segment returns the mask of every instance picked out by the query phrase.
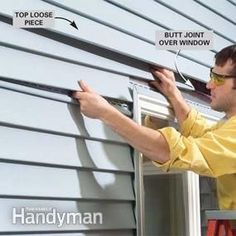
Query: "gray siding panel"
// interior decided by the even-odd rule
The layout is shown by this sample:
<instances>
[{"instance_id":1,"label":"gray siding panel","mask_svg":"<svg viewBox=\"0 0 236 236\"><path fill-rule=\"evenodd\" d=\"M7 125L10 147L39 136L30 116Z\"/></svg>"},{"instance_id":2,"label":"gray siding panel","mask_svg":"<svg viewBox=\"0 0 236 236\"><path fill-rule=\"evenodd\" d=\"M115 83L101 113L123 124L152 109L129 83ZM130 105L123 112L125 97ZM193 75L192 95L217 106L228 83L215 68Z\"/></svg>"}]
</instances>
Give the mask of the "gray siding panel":
<instances>
[{"instance_id":1,"label":"gray siding panel","mask_svg":"<svg viewBox=\"0 0 236 236\"><path fill-rule=\"evenodd\" d=\"M0 122L5 124L31 128L34 129L38 129L51 132L61 133L73 136L78 136L115 141L124 142L124 140L101 122L101 121L92 119L82 116L79 109L79 105L73 104L69 104L51 100L28 95L16 92L0 89Z\"/></svg>"},{"instance_id":2,"label":"gray siding panel","mask_svg":"<svg viewBox=\"0 0 236 236\"><path fill-rule=\"evenodd\" d=\"M0 127L0 157L2 161L30 162L36 164L46 164L60 166L87 168L102 170L123 171L132 172L133 170L130 147L126 145L121 145L90 140L51 134L32 131L1 126Z\"/></svg>"},{"instance_id":3,"label":"gray siding panel","mask_svg":"<svg viewBox=\"0 0 236 236\"><path fill-rule=\"evenodd\" d=\"M1 211L0 220L0 232L22 232L20 231L29 232L40 232L47 231L51 236L50 231L56 231L60 232L64 231L79 230L88 231L92 229L95 230L114 229L112 230L121 229L131 229L135 228L134 216L132 206L128 203L122 203L118 202L114 203L103 203L89 202L63 201L41 200L8 199L0 199L0 207ZM55 223L54 225L46 224L48 225L36 224L12 224L12 210L14 206L19 213L20 208L47 208L50 212L52 208L57 209L57 212L82 212L80 213L88 212L90 213L101 212L103 216L103 224L98 224L100 223L90 225L86 224L65 224L61 227L58 227ZM103 230L102 232L98 235L103 235Z\"/></svg>"},{"instance_id":4,"label":"gray siding panel","mask_svg":"<svg viewBox=\"0 0 236 236\"><path fill-rule=\"evenodd\" d=\"M192 19L190 13L189 17L185 14L181 14L178 8L174 8L171 4L165 4L161 2L157 1L150 0L140 1L136 2L136 4L131 0L105 0L130 11L144 18L156 23L157 25L161 25L164 29L177 30L198 30L215 29L210 27L206 28L199 22ZM229 45L230 41L217 35L213 35L215 36L214 49L218 51L221 47L221 45ZM195 11L191 7L188 12ZM174 6L178 4L176 4L176 2ZM179 6L180 9L180 5Z\"/></svg>"},{"instance_id":5,"label":"gray siding panel","mask_svg":"<svg viewBox=\"0 0 236 236\"><path fill-rule=\"evenodd\" d=\"M156 23L157 25L155 30L158 30L160 24L164 29L175 30L198 30L198 31L210 29L214 30L214 28L209 27L205 27L199 22L189 19L192 17L186 17L186 14L181 14L171 7L172 5L168 7L168 5L162 5L161 3L150 0L141 1L135 2L131 0L106 0L109 2L115 4L120 7L127 10L132 12L137 15L144 18ZM209 51L199 51L183 50L180 54L190 57L190 61L192 59L205 63L207 65L211 64L212 59L214 54ZM223 47L227 46L233 42L221 36L214 34L214 43L213 48L214 52L219 50ZM195 11L192 8L191 11Z\"/></svg>"},{"instance_id":6,"label":"gray siding panel","mask_svg":"<svg viewBox=\"0 0 236 236\"><path fill-rule=\"evenodd\" d=\"M16 164L0 163L0 195L9 196L23 196L59 198L71 198L75 199L79 198L88 199L104 199L127 200L134 200L134 196L132 186L132 180L130 174L120 174L110 173L94 172L81 170L46 167L27 165Z\"/></svg>"},{"instance_id":7,"label":"gray siding panel","mask_svg":"<svg viewBox=\"0 0 236 236\"><path fill-rule=\"evenodd\" d=\"M218 16L218 15L206 8L194 1L184 0L181 1L181 8L178 1L174 0L157 0L155 1L160 2L174 9L178 12L180 12L184 15L191 19L201 23L204 26L209 29L213 29L216 33L232 42L235 42L236 34L236 25L235 25L228 21Z\"/></svg>"},{"instance_id":8,"label":"gray siding panel","mask_svg":"<svg viewBox=\"0 0 236 236\"><path fill-rule=\"evenodd\" d=\"M217 0L219 1L211 0L194 0L197 2L201 4L206 7L215 12L224 18L230 21L235 24L236 24L236 13L235 15L236 10L236 6L234 6L229 2L226 0Z\"/></svg>"},{"instance_id":9,"label":"gray siding panel","mask_svg":"<svg viewBox=\"0 0 236 236\"><path fill-rule=\"evenodd\" d=\"M210 29L205 27L199 22L189 19L192 18L187 16L178 12L170 6L169 7L156 1L151 0L139 1L135 2L131 0L106 0L136 14L157 24L161 25L164 29L175 30L196 30L200 31ZM214 43L213 47L215 51L219 51L223 47L228 45L232 42L216 34L214 34ZM206 60L213 55L208 51L190 51L194 59L195 58L199 60L202 54L202 59L204 63L210 63ZM189 51L190 50L186 50L181 53L188 55ZM190 9L190 11L194 11L194 9ZM203 59L206 58L205 62Z\"/></svg>"},{"instance_id":10,"label":"gray siding panel","mask_svg":"<svg viewBox=\"0 0 236 236\"><path fill-rule=\"evenodd\" d=\"M236 0L226 0L229 2L235 6L236 6Z\"/></svg>"}]
</instances>

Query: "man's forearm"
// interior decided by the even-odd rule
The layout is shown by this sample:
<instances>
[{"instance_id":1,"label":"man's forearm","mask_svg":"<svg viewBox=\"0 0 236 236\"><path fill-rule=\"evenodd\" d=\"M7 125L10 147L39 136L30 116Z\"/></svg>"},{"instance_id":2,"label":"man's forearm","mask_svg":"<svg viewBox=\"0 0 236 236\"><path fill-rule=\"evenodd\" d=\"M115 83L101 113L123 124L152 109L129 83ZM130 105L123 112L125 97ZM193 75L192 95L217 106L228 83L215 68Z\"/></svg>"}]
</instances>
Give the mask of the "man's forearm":
<instances>
[{"instance_id":1,"label":"man's forearm","mask_svg":"<svg viewBox=\"0 0 236 236\"><path fill-rule=\"evenodd\" d=\"M169 147L165 139L160 132L141 126L115 109L111 108L101 119L104 123L110 127L117 133L123 137L133 147L141 152L150 159L158 162L163 163L169 160Z\"/></svg>"},{"instance_id":2,"label":"man's forearm","mask_svg":"<svg viewBox=\"0 0 236 236\"><path fill-rule=\"evenodd\" d=\"M176 117L179 124L182 124L185 119L187 118L188 114L189 113L191 109L190 107L185 100L182 95L180 91L178 89L175 94L171 97L169 97L169 100L172 106Z\"/></svg>"},{"instance_id":3,"label":"man's forearm","mask_svg":"<svg viewBox=\"0 0 236 236\"><path fill-rule=\"evenodd\" d=\"M80 103L80 109L83 114L91 118L101 119L105 124L109 126L117 133L127 140L128 143L136 149L152 160L157 161L162 163L167 161L170 157L170 152L168 144L165 138L160 132L147 128L136 123L132 120L121 113L107 102L104 98L94 92L84 81L79 81L82 91L77 91L73 93L73 98L77 99Z\"/></svg>"}]
</instances>

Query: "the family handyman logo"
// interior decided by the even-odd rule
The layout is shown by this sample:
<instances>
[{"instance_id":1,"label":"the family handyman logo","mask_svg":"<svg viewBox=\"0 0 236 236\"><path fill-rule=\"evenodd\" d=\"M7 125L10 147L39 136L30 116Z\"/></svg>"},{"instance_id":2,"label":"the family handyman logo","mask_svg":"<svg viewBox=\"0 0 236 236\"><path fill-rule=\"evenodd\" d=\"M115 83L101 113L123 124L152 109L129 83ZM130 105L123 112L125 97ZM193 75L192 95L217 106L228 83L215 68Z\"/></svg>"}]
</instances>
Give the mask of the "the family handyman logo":
<instances>
[{"instance_id":1,"label":"the family handyman logo","mask_svg":"<svg viewBox=\"0 0 236 236\"><path fill-rule=\"evenodd\" d=\"M15 206L12 210L12 223L14 224L29 225L56 225L57 227L61 227L64 225L90 225L103 224L103 214L100 212L65 212L59 211L55 208L41 209L43 208L27 208L29 207L15 208Z\"/></svg>"}]
</instances>

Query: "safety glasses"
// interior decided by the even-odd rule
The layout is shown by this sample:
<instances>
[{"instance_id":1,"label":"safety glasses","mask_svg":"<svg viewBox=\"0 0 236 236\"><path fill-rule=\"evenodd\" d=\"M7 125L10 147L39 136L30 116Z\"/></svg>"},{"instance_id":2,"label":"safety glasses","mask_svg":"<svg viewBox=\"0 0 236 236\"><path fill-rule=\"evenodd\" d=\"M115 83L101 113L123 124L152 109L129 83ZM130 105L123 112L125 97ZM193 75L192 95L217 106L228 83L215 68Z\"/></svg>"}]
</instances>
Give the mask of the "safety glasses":
<instances>
[{"instance_id":1,"label":"safety glasses","mask_svg":"<svg viewBox=\"0 0 236 236\"><path fill-rule=\"evenodd\" d=\"M216 86L219 86L224 84L226 79L229 78L236 78L236 75L224 75L218 74L214 72L213 73L213 68L211 68L210 71L210 80L213 81Z\"/></svg>"}]
</instances>

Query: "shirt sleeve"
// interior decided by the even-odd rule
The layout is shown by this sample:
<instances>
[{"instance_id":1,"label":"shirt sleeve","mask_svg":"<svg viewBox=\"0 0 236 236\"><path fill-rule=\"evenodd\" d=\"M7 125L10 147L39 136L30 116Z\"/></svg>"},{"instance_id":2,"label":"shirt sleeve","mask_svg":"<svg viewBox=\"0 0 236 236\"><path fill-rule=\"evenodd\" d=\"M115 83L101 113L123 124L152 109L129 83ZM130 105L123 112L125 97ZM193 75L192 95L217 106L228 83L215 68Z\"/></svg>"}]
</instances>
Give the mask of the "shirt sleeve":
<instances>
[{"instance_id":1,"label":"shirt sleeve","mask_svg":"<svg viewBox=\"0 0 236 236\"><path fill-rule=\"evenodd\" d=\"M170 169L176 169L191 170L198 174L214 177L223 176L221 175L236 173L236 122L233 124L224 125L220 128L206 133L201 137L195 138L191 136L185 137L180 133L171 127L164 128L159 130L165 138L169 146L170 150L170 160L163 164L160 164L154 161L154 164L166 171Z\"/></svg>"},{"instance_id":2,"label":"shirt sleeve","mask_svg":"<svg viewBox=\"0 0 236 236\"><path fill-rule=\"evenodd\" d=\"M182 123L180 126L180 131L182 135L186 137L191 136L196 138L197 137L201 136L210 129L212 125L209 124L206 119L201 116L201 114L194 109L193 110L192 108L187 117Z\"/></svg>"}]
</instances>

